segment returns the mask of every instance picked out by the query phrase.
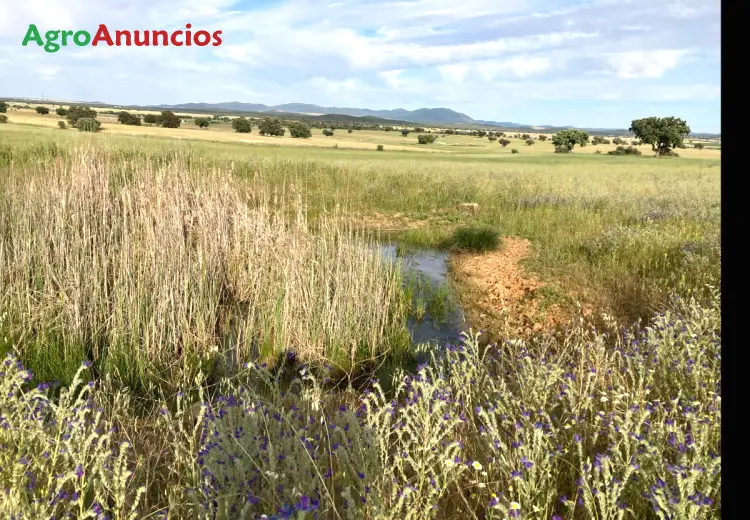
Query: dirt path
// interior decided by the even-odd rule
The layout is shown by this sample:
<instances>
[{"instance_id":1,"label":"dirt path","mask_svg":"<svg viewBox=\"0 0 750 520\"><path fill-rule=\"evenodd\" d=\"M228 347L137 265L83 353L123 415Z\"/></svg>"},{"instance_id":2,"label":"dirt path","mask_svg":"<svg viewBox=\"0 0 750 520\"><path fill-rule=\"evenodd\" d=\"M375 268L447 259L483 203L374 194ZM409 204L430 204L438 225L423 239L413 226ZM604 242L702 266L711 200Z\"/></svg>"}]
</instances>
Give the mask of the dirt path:
<instances>
[{"instance_id":1,"label":"dirt path","mask_svg":"<svg viewBox=\"0 0 750 520\"><path fill-rule=\"evenodd\" d=\"M568 323L577 312L576 298L553 285L539 281L533 274L527 272L520 262L531 254L531 243L526 239L515 237L504 237L501 250L487 253L463 253L453 255L451 263L454 279L458 283L461 302L469 322L486 333L493 340L503 336L527 336L543 330L553 330ZM584 307L584 315L590 314L590 310Z\"/></svg>"}]
</instances>

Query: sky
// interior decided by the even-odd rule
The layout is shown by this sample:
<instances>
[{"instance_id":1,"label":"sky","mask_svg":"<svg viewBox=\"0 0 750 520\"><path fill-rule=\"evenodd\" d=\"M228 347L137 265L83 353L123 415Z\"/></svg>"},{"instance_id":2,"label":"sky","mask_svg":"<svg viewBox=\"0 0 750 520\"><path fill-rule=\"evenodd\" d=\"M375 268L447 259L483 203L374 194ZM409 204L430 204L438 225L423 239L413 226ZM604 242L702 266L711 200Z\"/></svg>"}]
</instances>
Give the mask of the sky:
<instances>
[{"instance_id":1,"label":"sky","mask_svg":"<svg viewBox=\"0 0 750 520\"><path fill-rule=\"evenodd\" d=\"M377 109L450 108L478 119L537 125L568 125L591 128L626 128L634 118L671 115L685 119L694 132L720 133L720 0L517 0L509 1L487 0L128 0L0 0L0 97L39 97L43 90L45 98L141 105L236 101L268 104L298 103ZM31 23L41 30L87 30L93 35L102 22L111 30L179 30L192 23L192 30L223 31L220 47L83 47L69 46L49 54L36 44L20 45Z\"/></svg>"}]
</instances>

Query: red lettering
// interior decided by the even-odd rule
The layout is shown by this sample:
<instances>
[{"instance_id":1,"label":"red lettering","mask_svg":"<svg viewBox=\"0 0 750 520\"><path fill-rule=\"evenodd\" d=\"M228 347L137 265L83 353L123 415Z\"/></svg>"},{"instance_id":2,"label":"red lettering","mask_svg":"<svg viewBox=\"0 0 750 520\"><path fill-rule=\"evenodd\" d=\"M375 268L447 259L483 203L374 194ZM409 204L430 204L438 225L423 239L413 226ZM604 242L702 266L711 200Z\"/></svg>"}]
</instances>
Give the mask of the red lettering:
<instances>
[{"instance_id":1,"label":"red lettering","mask_svg":"<svg viewBox=\"0 0 750 520\"><path fill-rule=\"evenodd\" d=\"M110 46L115 45L111 37L107 28L105 24L100 24L97 32L91 44L93 46L97 46L98 43L103 40Z\"/></svg>"},{"instance_id":2,"label":"red lettering","mask_svg":"<svg viewBox=\"0 0 750 520\"><path fill-rule=\"evenodd\" d=\"M130 31L121 31L117 30L115 34L116 44L118 47L122 45L121 40L124 36L126 42L124 46L131 46L131 36Z\"/></svg>"},{"instance_id":3,"label":"red lettering","mask_svg":"<svg viewBox=\"0 0 750 520\"><path fill-rule=\"evenodd\" d=\"M144 37L142 41L139 37L140 35L140 31L136 30L135 32L134 30L134 42L136 46L148 46L150 45L149 36L149 31L147 30L142 32Z\"/></svg>"},{"instance_id":4,"label":"red lettering","mask_svg":"<svg viewBox=\"0 0 750 520\"><path fill-rule=\"evenodd\" d=\"M192 34L190 30L192 26L192 24L188 23L186 25L186 29L189 29L186 32L185 44L188 46L192 46Z\"/></svg>"},{"instance_id":5,"label":"red lettering","mask_svg":"<svg viewBox=\"0 0 750 520\"><path fill-rule=\"evenodd\" d=\"M211 34L204 30L202 30L195 33L194 38L194 43L199 46L207 46L211 39ZM204 38L204 41L200 41L199 38Z\"/></svg>"},{"instance_id":6,"label":"red lettering","mask_svg":"<svg viewBox=\"0 0 750 520\"><path fill-rule=\"evenodd\" d=\"M213 37L215 41L212 46L218 46L222 44L222 40L220 36L222 33L221 29L220 31L216 31L213 33Z\"/></svg>"},{"instance_id":7,"label":"red lettering","mask_svg":"<svg viewBox=\"0 0 750 520\"><path fill-rule=\"evenodd\" d=\"M158 46L159 45L157 37L160 36L162 37L162 45L164 46L168 46L168 42L169 36L167 32L163 30L159 30L161 31L152 31L153 44L154 46Z\"/></svg>"},{"instance_id":8,"label":"red lettering","mask_svg":"<svg viewBox=\"0 0 750 520\"><path fill-rule=\"evenodd\" d=\"M181 46L184 44L181 42L177 42L176 37L180 35L184 32L180 30L181 31L175 31L171 36L170 40L173 46Z\"/></svg>"}]
</instances>

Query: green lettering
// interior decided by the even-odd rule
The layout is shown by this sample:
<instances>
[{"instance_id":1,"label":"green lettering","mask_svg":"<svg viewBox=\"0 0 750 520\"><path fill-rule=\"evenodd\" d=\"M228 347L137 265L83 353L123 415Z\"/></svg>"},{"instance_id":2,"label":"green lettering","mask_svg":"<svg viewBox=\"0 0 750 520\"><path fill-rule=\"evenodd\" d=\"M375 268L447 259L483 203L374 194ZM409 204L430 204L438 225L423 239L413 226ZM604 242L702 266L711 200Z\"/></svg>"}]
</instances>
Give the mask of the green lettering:
<instances>
[{"instance_id":1,"label":"green lettering","mask_svg":"<svg viewBox=\"0 0 750 520\"><path fill-rule=\"evenodd\" d=\"M22 42L22 46L26 46L30 40L36 41L36 43L40 46L44 45L44 42L35 24L30 24L26 34Z\"/></svg>"},{"instance_id":2,"label":"green lettering","mask_svg":"<svg viewBox=\"0 0 750 520\"><path fill-rule=\"evenodd\" d=\"M60 45L54 42L59 38L61 31L48 31L45 35L47 41L44 47L44 50L49 53L53 53L58 51L60 49Z\"/></svg>"},{"instance_id":3,"label":"green lettering","mask_svg":"<svg viewBox=\"0 0 750 520\"><path fill-rule=\"evenodd\" d=\"M62 44L63 46L67 46L67 39L69 36L72 37L74 33L72 32L74 31L63 31L62 34Z\"/></svg>"},{"instance_id":4,"label":"green lettering","mask_svg":"<svg viewBox=\"0 0 750 520\"><path fill-rule=\"evenodd\" d=\"M78 31L73 35L74 43L78 46L83 46L88 45L91 40L91 36L89 32L85 31ZM83 41L79 41L80 37L83 37Z\"/></svg>"}]
</instances>

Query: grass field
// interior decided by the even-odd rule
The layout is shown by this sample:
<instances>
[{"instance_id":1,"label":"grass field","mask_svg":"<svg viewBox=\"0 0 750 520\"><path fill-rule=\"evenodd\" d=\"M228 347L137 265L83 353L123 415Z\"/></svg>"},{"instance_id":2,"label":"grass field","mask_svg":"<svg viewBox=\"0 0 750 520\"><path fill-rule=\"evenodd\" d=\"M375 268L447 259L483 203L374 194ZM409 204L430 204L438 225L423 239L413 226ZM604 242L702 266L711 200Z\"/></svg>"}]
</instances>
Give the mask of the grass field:
<instances>
[{"instance_id":1,"label":"grass field","mask_svg":"<svg viewBox=\"0 0 750 520\"><path fill-rule=\"evenodd\" d=\"M558 156L549 142L498 144L474 137L448 135L427 146L397 132L357 131L302 140L233 133L229 125L173 129L125 126L101 115L103 131L94 135L56 128L58 118L15 109L0 132L0 348L9 353L1 379L0 483L12 491L0 496L0 514L34 518L108 514L110 518L301 518L317 514L322 518L720 518L720 150L683 149L678 158L635 157L605 155L613 146L589 146ZM405 324L411 310L400 265L382 262L373 245L385 237L405 247L446 248L452 255L453 286L474 330L457 346L410 345ZM543 322L543 313L556 317L554 332L523 325Z\"/></svg>"}]
</instances>

